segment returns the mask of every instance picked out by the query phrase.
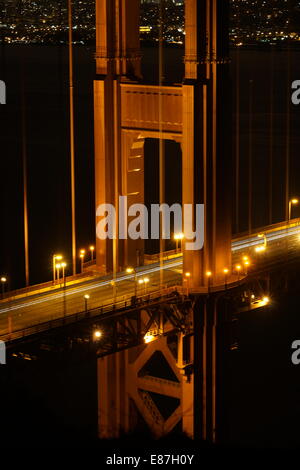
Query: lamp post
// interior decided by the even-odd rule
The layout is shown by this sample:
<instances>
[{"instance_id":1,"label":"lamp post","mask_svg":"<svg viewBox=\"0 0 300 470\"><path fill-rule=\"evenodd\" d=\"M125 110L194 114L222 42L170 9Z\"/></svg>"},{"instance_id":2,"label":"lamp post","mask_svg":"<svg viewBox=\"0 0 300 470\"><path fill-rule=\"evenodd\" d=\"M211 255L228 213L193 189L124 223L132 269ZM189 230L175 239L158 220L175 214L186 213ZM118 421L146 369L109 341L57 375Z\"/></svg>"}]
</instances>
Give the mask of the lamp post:
<instances>
[{"instance_id":1,"label":"lamp post","mask_svg":"<svg viewBox=\"0 0 300 470\"><path fill-rule=\"evenodd\" d=\"M185 275L186 280L187 284L187 295L189 295L189 280L191 276L191 273L190 272L186 272Z\"/></svg>"},{"instance_id":2,"label":"lamp post","mask_svg":"<svg viewBox=\"0 0 300 470\"><path fill-rule=\"evenodd\" d=\"M150 281L148 277L146 277L143 279L145 291L145 294L147 294L148 284Z\"/></svg>"},{"instance_id":3,"label":"lamp post","mask_svg":"<svg viewBox=\"0 0 300 470\"><path fill-rule=\"evenodd\" d=\"M255 247L255 251L258 253L260 252L264 252L266 250L267 244L267 239L265 234L264 233L260 233L259 235L258 233L258 238L264 238L264 242L263 245L260 245Z\"/></svg>"},{"instance_id":4,"label":"lamp post","mask_svg":"<svg viewBox=\"0 0 300 470\"><path fill-rule=\"evenodd\" d=\"M243 263L245 266L245 262L246 264L249 260L248 256L243 256L242 261L243 259Z\"/></svg>"},{"instance_id":5,"label":"lamp post","mask_svg":"<svg viewBox=\"0 0 300 470\"><path fill-rule=\"evenodd\" d=\"M184 237L184 234L182 233L178 233L174 234L174 239L176 242L176 253L178 253L178 249L179 241L181 242L180 247L181 250L182 248L182 241Z\"/></svg>"},{"instance_id":6,"label":"lamp post","mask_svg":"<svg viewBox=\"0 0 300 470\"><path fill-rule=\"evenodd\" d=\"M224 281L225 291L227 288L227 278L229 270L226 268L223 269L224 275Z\"/></svg>"},{"instance_id":7,"label":"lamp post","mask_svg":"<svg viewBox=\"0 0 300 470\"><path fill-rule=\"evenodd\" d=\"M90 298L90 297L87 293L85 296L84 294L85 309L85 313L89 312L88 311L88 301Z\"/></svg>"},{"instance_id":8,"label":"lamp post","mask_svg":"<svg viewBox=\"0 0 300 470\"><path fill-rule=\"evenodd\" d=\"M113 279L110 283L113 288L113 299L114 303L116 303L117 293L117 286L115 281Z\"/></svg>"},{"instance_id":9,"label":"lamp post","mask_svg":"<svg viewBox=\"0 0 300 470\"><path fill-rule=\"evenodd\" d=\"M264 240L264 245L266 248L267 244L267 238L265 234L266 233L259 233L258 236L258 238L263 238Z\"/></svg>"},{"instance_id":10,"label":"lamp post","mask_svg":"<svg viewBox=\"0 0 300 470\"><path fill-rule=\"evenodd\" d=\"M240 273L242 268L241 265L237 264L239 265L236 265L236 269L238 277L238 283L240 279Z\"/></svg>"},{"instance_id":11,"label":"lamp post","mask_svg":"<svg viewBox=\"0 0 300 470\"><path fill-rule=\"evenodd\" d=\"M94 338L95 340L99 340L102 336L102 332L99 330L95 330L94 333Z\"/></svg>"},{"instance_id":12,"label":"lamp post","mask_svg":"<svg viewBox=\"0 0 300 470\"><path fill-rule=\"evenodd\" d=\"M56 264L57 276L57 280L59 284L60 278L60 270L62 266L61 267L61 263L57 263L59 264Z\"/></svg>"},{"instance_id":13,"label":"lamp post","mask_svg":"<svg viewBox=\"0 0 300 470\"><path fill-rule=\"evenodd\" d=\"M265 245L260 245L255 248L255 252L260 253L260 252L264 252L266 249Z\"/></svg>"},{"instance_id":14,"label":"lamp post","mask_svg":"<svg viewBox=\"0 0 300 470\"><path fill-rule=\"evenodd\" d=\"M131 267L128 267L126 270L127 273L130 274L134 273L134 285L135 283L134 294L136 298L137 296L137 274L135 268Z\"/></svg>"},{"instance_id":15,"label":"lamp post","mask_svg":"<svg viewBox=\"0 0 300 470\"><path fill-rule=\"evenodd\" d=\"M150 282L149 278L146 277L142 279L139 279L138 283L142 286L143 284L144 288L144 294L147 294L147 287L149 282Z\"/></svg>"},{"instance_id":16,"label":"lamp post","mask_svg":"<svg viewBox=\"0 0 300 470\"><path fill-rule=\"evenodd\" d=\"M68 265L64 262L61 263L62 273L64 288L66 285L65 269L67 266Z\"/></svg>"},{"instance_id":17,"label":"lamp post","mask_svg":"<svg viewBox=\"0 0 300 470\"><path fill-rule=\"evenodd\" d=\"M81 250L79 257L80 257L81 263L81 273L83 273L83 267L84 263L85 251L83 250Z\"/></svg>"},{"instance_id":18,"label":"lamp post","mask_svg":"<svg viewBox=\"0 0 300 470\"><path fill-rule=\"evenodd\" d=\"M54 254L53 257L53 282L55 285L56 277L56 261L61 261L63 259L62 255L56 254Z\"/></svg>"},{"instance_id":19,"label":"lamp post","mask_svg":"<svg viewBox=\"0 0 300 470\"><path fill-rule=\"evenodd\" d=\"M94 257L94 252L95 248L92 244L89 248L91 253L91 261L93 261Z\"/></svg>"},{"instance_id":20,"label":"lamp post","mask_svg":"<svg viewBox=\"0 0 300 470\"><path fill-rule=\"evenodd\" d=\"M1 279L2 295L2 299L4 298L5 288L7 282L7 278L4 276L2 276Z\"/></svg>"},{"instance_id":21,"label":"lamp post","mask_svg":"<svg viewBox=\"0 0 300 470\"><path fill-rule=\"evenodd\" d=\"M289 200L288 213L288 224L290 223L291 217L292 207L293 205L297 205L299 201L297 198L291 198L293 199Z\"/></svg>"},{"instance_id":22,"label":"lamp post","mask_svg":"<svg viewBox=\"0 0 300 470\"><path fill-rule=\"evenodd\" d=\"M245 272L246 277L248 273L248 269L250 264L251 263L247 260L244 261L245 271Z\"/></svg>"},{"instance_id":23,"label":"lamp post","mask_svg":"<svg viewBox=\"0 0 300 470\"><path fill-rule=\"evenodd\" d=\"M63 313L64 319L66 316L66 288L66 281L65 270L67 266L67 263L63 262L61 264L62 271L63 283Z\"/></svg>"},{"instance_id":24,"label":"lamp post","mask_svg":"<svg viewBox=\"0 0 300 470\"><path fill-rule=\"evenodd\" d=\"M297 198L293 198L289 200L288 209L288 226L286 230L286 248L288 253L289 251L289 246L288 235L291 218L292 212L292 207L293 205L297 205L299 201Z\"/></svg>"},{"instance_id":25,"label":"lamp post","mask_svg":"<svg viewBox=\"0 0 300 470\"><path fill-rule=\"evenodd\" d=\"M210 293L211 283L212 272L211 271L207 271L206 274L208 281L208 293Z\"/></svg>"}]
</instances>

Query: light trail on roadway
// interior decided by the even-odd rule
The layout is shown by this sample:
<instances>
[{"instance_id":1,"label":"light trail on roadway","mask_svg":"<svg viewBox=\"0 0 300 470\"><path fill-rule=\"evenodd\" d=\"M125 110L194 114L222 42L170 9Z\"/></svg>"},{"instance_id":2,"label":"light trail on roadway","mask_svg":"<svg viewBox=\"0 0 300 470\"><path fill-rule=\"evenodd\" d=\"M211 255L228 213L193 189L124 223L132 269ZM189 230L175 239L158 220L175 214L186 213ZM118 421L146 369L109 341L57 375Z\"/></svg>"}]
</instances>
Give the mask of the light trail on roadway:
<instances>
[{"instance_id":1,"label":"light trail on roadway","mask_svg":"<svg viewBox=\"0 0 300 470\"><path fill-rule=\"evenodd\" d=\"M149 293L159 286L160 263L156 263L136 269L136 282L134 273L121 272L115 280L117 293L112 294L112 278L105 276L96 280L83 281L75 286L68 286L52 293L34 294L27 300L21 299L7 300L0 309L0 333L8 330L8 316L12 319L14 326L24 327L53 319L79 312L84 310L83 298L85 294L90 294L89 309L101 306L106 302L114 302L119 298L134 295L135 284L139 279L152 274L151 283L147 289ZM262 244L262 239L258 238L258 234L264 233L269 257L274 253L275 257L282 246L277 243L288 237L294 237L300 234L300 225L275 229L262 230L250 236L234 240L232 244L233 264L237 261L239 253L250 249ZM166 277L168 282L181 282L182 276L182 256L164 262L163 270L169 273Z\"/></svg>"}]
</instances>

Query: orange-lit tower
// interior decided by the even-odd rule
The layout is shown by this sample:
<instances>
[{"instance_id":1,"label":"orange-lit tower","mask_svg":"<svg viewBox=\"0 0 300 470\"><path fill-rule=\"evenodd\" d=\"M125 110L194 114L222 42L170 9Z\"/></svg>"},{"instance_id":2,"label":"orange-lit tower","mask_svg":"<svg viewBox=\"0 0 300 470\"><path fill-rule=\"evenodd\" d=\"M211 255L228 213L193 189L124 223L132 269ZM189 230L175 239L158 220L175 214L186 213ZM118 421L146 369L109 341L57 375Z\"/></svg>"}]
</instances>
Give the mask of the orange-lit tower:
<instances>
[{"instance_id":1,"label":"orange-lit tower","mask_svg":"<svg viewBox=\"0 0 300 470\"><path fill-rule=\"evenodd\" d=\"M152 344L113 354L98 360L99 392L99 433L101 437L117 437L122 429L127 432L132 428L130 407L133 403L158 435L172 429L181 414L183 430L191 436L216 440L219 413L217 392L219 388L218 371L218 320L226 310L227 297L215 292L224 281L224 272L231 269L231 197L230 121L228 83L228 0L185 0L185 76L182 84L170 85L150 85L143 82L141 75L139 41L139 0L96 0L97 24L97 47L96 52L97 74L94 86L95 100L96 205L107 203L114 205L118 214L119 196L128 196L128 205L144 202L144 143L147 138L173 140L180 143L182 151L182 203L192 205L194 222L196 204L205 204L205 237L203 250L188 251L183 241L183 273L189 273L189 285L195 301L190 311L192 335L184 331L178 334L178 358L175 366L165 336ZM154 404L145 404L138 388L145 388L145 380L138 376L140 368L158 349L174 370L180 389L181 400L178 409L166 422L163 429L156 429L153 414ZM143 262L143 240L97 240L97 267L106 271L114 271ZM174 396L174 390L160 380L166 395ZM153 391L153 383L146 385ZM186 375L186 363L190 369ZM222 285L223 294L227 291Z\"/></svg>"},{"instance_id":2,"label":"orange-lit tower","mask_svg":"<svg viewBox=\"0 0 300 470\"><path fill-rule=\"evenodd\" d=\"M191 272L196 286L206 284L205 273L210 271L216 284L225 267L231 268L231 216L230 212L231 202L231 186L230 127L228 75L228 57L229 53L228 28L228 0L186 0L185 17L186 40L185 47L185 77L183 88L183 203L203 203L205 207L205 235L204 248L201 252L184 252L184 270Z\"/></svg>"},{"instance_id":3,"label":"orange-lit tower","mask_svg":"<svg viewBox=\"0 0 300 470\"><path fill-rule=\"evenodd\" d=\"M228 0L185 0L185 76L182 85L170 86L157 86L144 84L141 78L139 39L139 0L97 0L97 45L96 52L97 78L95 82L95 142L96 164L96 204L109 203L114 205L118 214L119 195L128 196L128 205L144 202L144 142L146 137L175 140L182 145L182 204L205 204L205 241L203 250L187 251L183 242L184 270L191 273L190 284L195 288L207 285L206 271L212 272L211 284L218 284L225 268L231 268L231 226L230 209L231 171L228 124L230 120L228 113ZM100 269L111 271L142 262L143 240L97 240L97 265Z\"/></svg>"}]
</instances>

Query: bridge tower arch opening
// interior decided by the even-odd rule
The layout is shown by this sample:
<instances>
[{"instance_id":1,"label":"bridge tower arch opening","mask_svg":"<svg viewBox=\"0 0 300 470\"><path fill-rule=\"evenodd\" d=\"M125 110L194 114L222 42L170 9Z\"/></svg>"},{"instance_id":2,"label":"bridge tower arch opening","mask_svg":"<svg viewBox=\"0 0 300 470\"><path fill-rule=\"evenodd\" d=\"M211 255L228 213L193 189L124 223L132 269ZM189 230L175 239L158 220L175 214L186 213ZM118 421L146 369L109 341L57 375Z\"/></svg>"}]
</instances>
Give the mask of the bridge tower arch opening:
<instances>
[{"instance_id":1,"label":"bridge tower arch opening","mask_svg":"<svg viewBox=\"0 0 300 470\"><path fill-rule=\"evenodd\" d=\"M163 167L164 201L170 207L174 204L182 204L182 159L181 142L173 140L165 139L162 146L164 163ZM160 144L159 139L149 138L145 138L145 150L144 154L145 160L145 175L144 179L145 195L145 202L148 212L148 225L150 233L151 225L156 221L151 221L151 204L160 204L160 193L159 189L160 173L160 167L159 163L160 155ZM170 218L170 237L164 241L164 251L174 250L176 244L174 240L174 215L171 211ZM153 255L159 253L160 249L160 244L158 239L153 240L150 238L145 241L145 254Z\"/></svg>"}]
</instances>

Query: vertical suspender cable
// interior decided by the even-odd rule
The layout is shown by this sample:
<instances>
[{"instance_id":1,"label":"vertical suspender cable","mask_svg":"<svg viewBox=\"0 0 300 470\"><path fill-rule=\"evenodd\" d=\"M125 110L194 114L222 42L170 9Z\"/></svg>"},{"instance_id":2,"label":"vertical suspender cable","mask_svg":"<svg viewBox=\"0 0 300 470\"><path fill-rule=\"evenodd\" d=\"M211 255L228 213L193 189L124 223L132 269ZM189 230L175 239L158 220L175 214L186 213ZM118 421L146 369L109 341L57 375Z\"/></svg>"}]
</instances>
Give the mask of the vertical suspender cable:
<instances>
[{"instance_id":1,"label":"vertical suspender cable","mask_svg":"<svg viewBox=\"0 0 300 470\"><path fill-rule=\"evenodd\" d=\"M286 147L285 160L285 220L289 220L289 211L290 189L290 128L291 124L290 101L290 95L291 94L287 93L286 108L287 106L286 125L286 142L285 149ZM287 70L287 90L290 89L291 79L291 55L290 44L288 44L288 54L287 61L288 59ZM291 14L290 5L290 1L288 5L289 17L289 24L288 31L290 31L290 12Z\"/></svg>"},{"instance_id":2,"label":"vertical suspender cable","mask_svg":"<svg viewBox=\"0 0 300 470\"><path fill-rule=\"evenodd\" d=\"M76 273L76 212L75 189L75 156L74 133L74 113L73 80L73 59L72 28L72 0L68 0L68 24L69 34L68 38L69 48L69 88L70 110L70 148L71 170L71 201L72 223L72 261L73 275L77 274Z\"/></svg>"},{"instance_id":3,"label":"vertical suspender cable","mask_svg":"<svg viewBox=\"0 0 300 470\"><path fill-rule=\"evenodd\" d=\"M274 95L274 49L272 46L271 55L270 78L270 123L269 146L269 198L268 196L269 204L269 209L268 222L270 226L272 224L273 214L273 155L274 123L274 115L273 117L274 107L273 101Z\"/></svg>"},{"instance_id":4,"label":"vertical suspender cable","mask_svg":"<svg viewBox=\"0 0 300 470\"><path fill-rule=\"evenodd\" d=\"M164 0L160 0L159 7L159 200L160 206L164 203L165 199L165 147L163 137L163 103L162 90L164 73L163 40L163 27L164 5ZM160 287L163 287L164 280L163 275L163 257L165 246L163 235L163 215L160 211Z\"/></svg>"},{"instance_id":5,"label":"vertical suspender cable","mask_svg":"<svg viewBox=\"0 0 300 470\"><path fill-rule=\"evenodd\" d=\"M26 128L26 112L25 89L25 85L24 60L22 64L21 89L22 115L22 152L23 174L23 213L24 235L24 245L25 267L25 277L26 287L28 287L30 282L29 277L29 252L28 229L28 202L27 179L27 151Z\"/></svg>"},{"instance_id":6,"label":"vertical suspender cable","mask_svg":"<svg viewBox=\"0 0 300 470\"><path fill-rule=\"evenodd\" d=\"M253 170L253 164L252 160L253 154L253 82L252 78L249 82L249 123L248 136L249 140L248 155L248 231L250 236L252 229L252 214L253 192L253 187L252 189L253 180L252 176Z\"/></svg>"},{"instance_id":7,"label":"vertical suspender cable","mask_svg":"<svg viewBox=\"0 0 300 470\"><path fill-rule=\"evenodd\" d=\"M239 203L240 199L240 164L240 50L238 45L236 52L236 120L235 131L236 129L235 150L236 162L235 169L235 232L239 234L239 213L240 207Z\"/></svg>"}]
</instances>

